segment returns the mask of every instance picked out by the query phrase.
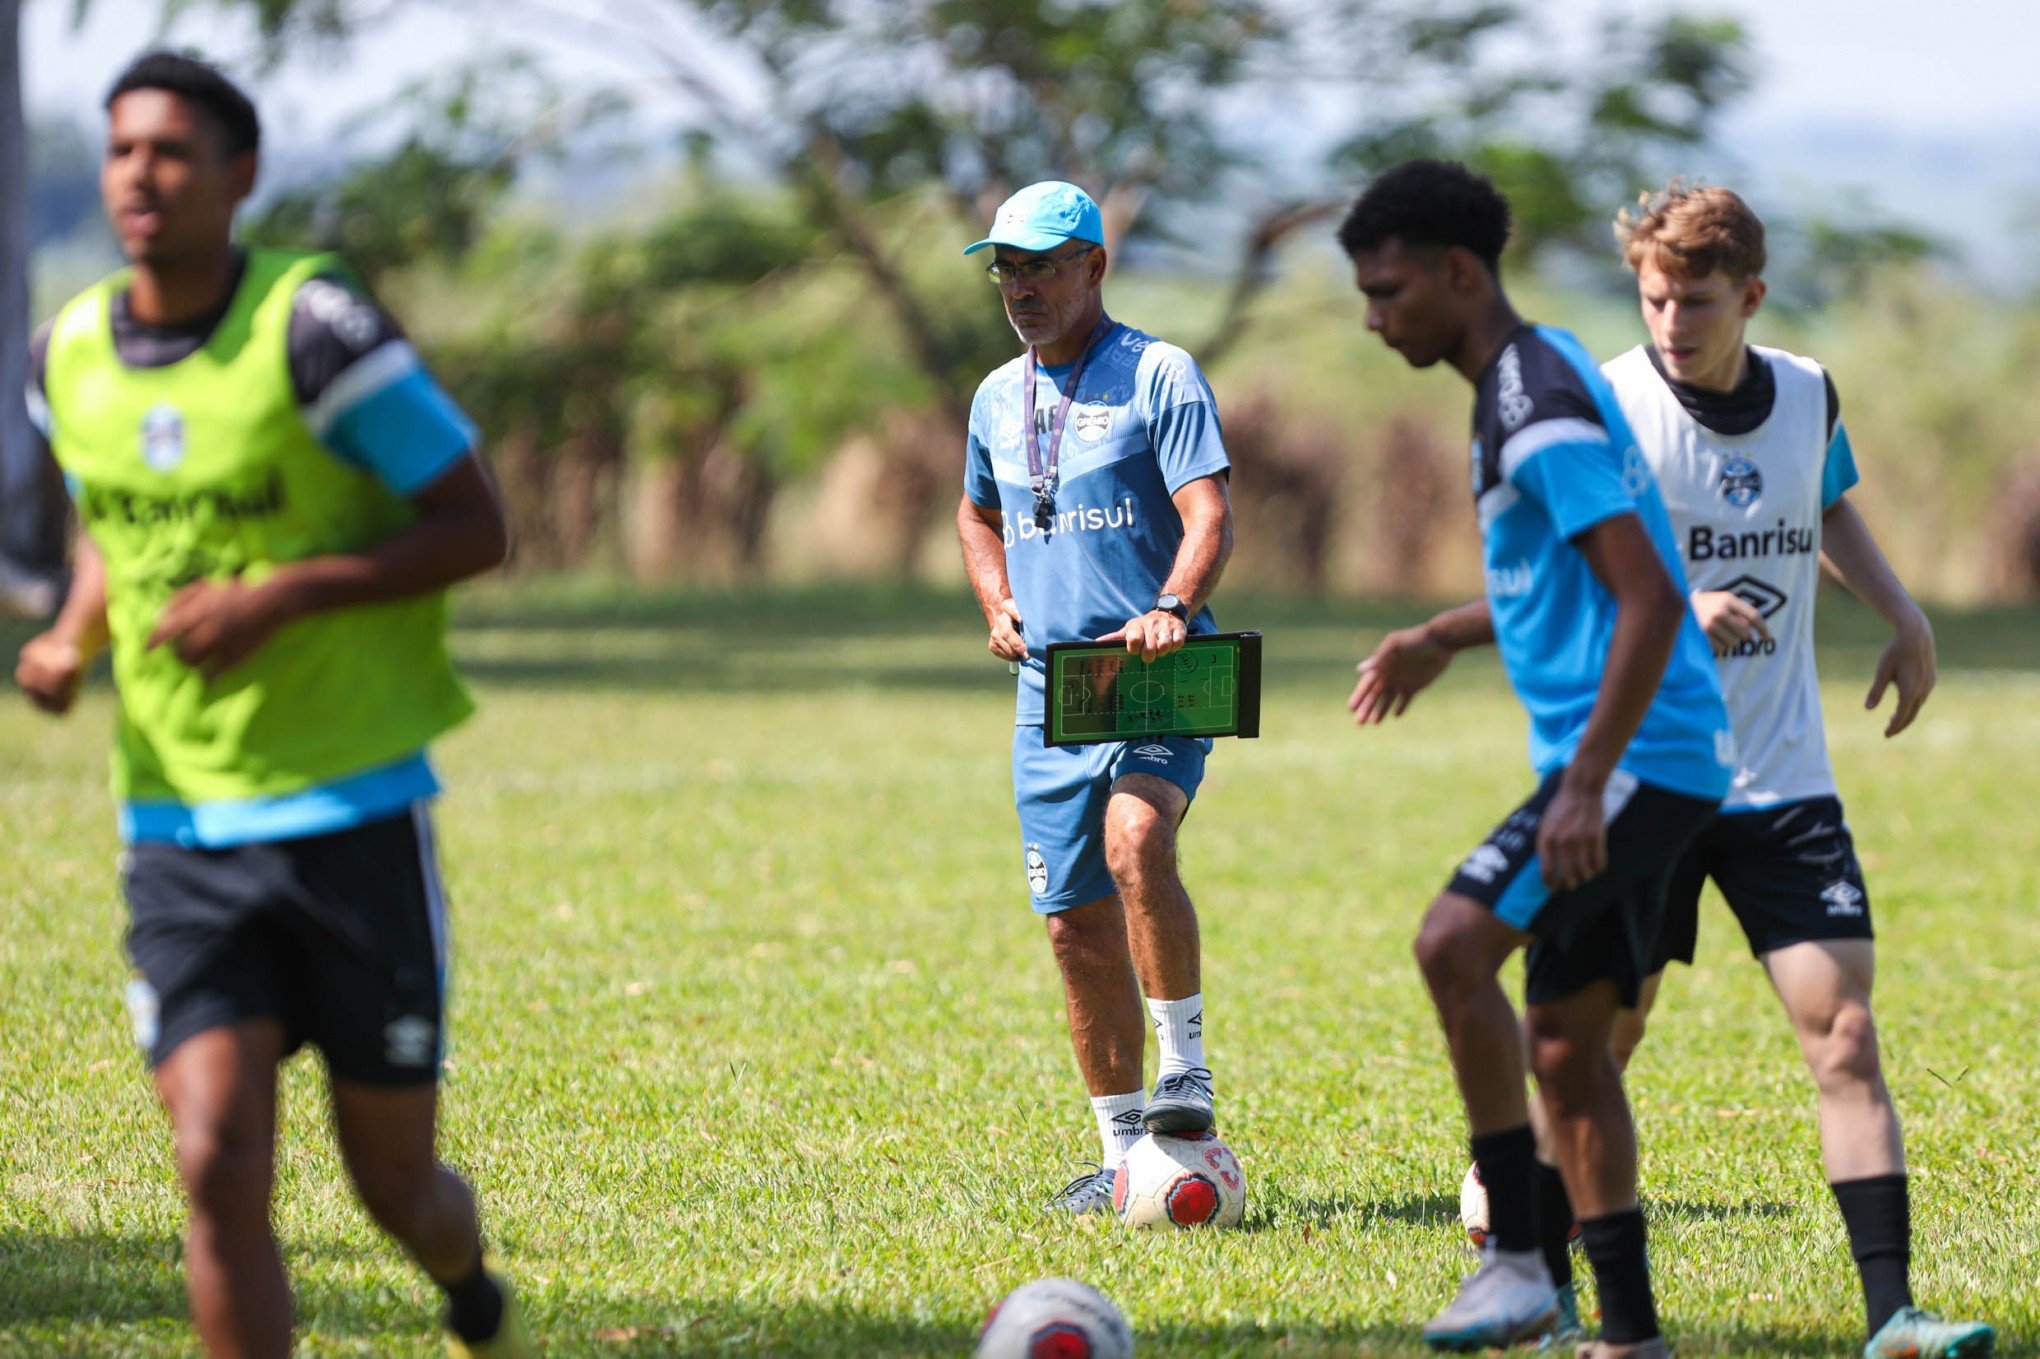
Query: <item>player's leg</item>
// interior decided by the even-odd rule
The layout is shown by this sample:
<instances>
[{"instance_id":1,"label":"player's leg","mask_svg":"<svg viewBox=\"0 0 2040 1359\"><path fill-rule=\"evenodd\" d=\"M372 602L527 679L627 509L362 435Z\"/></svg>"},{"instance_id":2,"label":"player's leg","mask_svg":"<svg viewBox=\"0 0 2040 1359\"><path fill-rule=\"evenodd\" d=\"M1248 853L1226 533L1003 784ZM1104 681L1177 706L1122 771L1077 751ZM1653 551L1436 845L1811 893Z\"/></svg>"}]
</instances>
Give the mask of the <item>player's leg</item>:
<instances>
[{"instance_id":1,"label":"player's leg","mask_svg":"<svg viewBox=\"0 0 2040 1359\"><path fill-rule=\"evenodd\" d=\"M1143 1130L1142 1056L1145 1026L1124 914L1104 856L1104 827L1109 754L1096 747L1061 748L1044 746L1040 727L1020 726L1015 731L1013 762L1016 802L1022 832L1026 879L1035 912L1044 918L1050 946L1062 980L1072 1044L1100 1138L1100 1168L1076 1179L1056 1197L1055 1206L1076 1213L1109 1210L1112 1174Z\"/></svg>"},{"instance_id":2,"label":"player's leg","mask_svg":"<svg viewBox=\"0 0 2040 1359\"><path fill-rule=\"evenodd\" d=\"M331 1086L334 1123L341 1154L361 1202L378 1225L398 1242L440 1287L447 1298L446 1329L474 1354L511 1356L532 1353L507 1287L487 1268L474 1195L464 1179L436 1159L437 1087L429 1084L393 1088L335 1078Z\"/></svg>"},{"instance_id":3,"label":"player's leg","mask_svg":"<svg viewBox=\"0 0 2040 1359\"><path fill-rule=\"evenodd\" d=\"M336 833L292 842L289 847L296 890L292 920L306 958L307 1038L322 1050L330 1073L333 1120L342 1158L369 1215L423 1267L448 1297L447 1324L454 1353L521 1358L534 1353L506 1288L484 1265L474 1197L460 1177L435 1159L437 1083L442 1055L449 946L447 913L429 812L422 802L408 811Z\"/></svg>"},{"instance_id":4,"label":"player's leg","mask_svg":"<svg viewBox=\"0 0 2040 1359\"><path fill-rule=\"evenodd\" d=\"M283 1359L291 1351L292 1300L270 1218L278 1103L277 1068L289 1046L280 1022L257 1018L203 1030L179 1042L155 1067L155 1086L171 1120L178 1169L188 1202L185 1268L192 1320L211 1359Z\"/></svg>"},{"instance_id":5,"label":"player's leg","mask_svg":"<svg viewBox=\"0 0 2040 1359\"><path fill-rule=\"evenodd\" d=\"M1872 1355L1919 1356L1923 1359L1991 1353L1995 1330L1979 1322L1947 1322L1914 1307L1909 1278L1911 1236L1908 1183L1900 1123L1882 1071L1872 1000L1875 957L1869 898L1838 799L1824 799L1728 818L1738 838L1737 853L1726 867L1723 887L1793 1026L1804 1059L1817 1088L1824 1167L1846 1227L1862 1285Z\"/></svg>"},{"instance_id":6,"label":"player's leg","mask_svg":"<svg viewBox=\"0 0 2040 1359\"><path fill-rule=\"evenodd\" d=\"M1182 755L1183 763L1194 763L1194 773L1178 783L1157 773L1127 772L1115 779L1105 818L1105 857L1124 909L1131 953L1160 1050L1156 1085L1146 1104L1146 1124L1152 1131L1181 1134L1208 1130L1215 1121L1213 1081L1204 1053L1204 1023L1199 928L1195 908L1180 878L1176 836L1202 768L1202 743L1181 742L1199 749Z\"/></svg>"}]
</instances>

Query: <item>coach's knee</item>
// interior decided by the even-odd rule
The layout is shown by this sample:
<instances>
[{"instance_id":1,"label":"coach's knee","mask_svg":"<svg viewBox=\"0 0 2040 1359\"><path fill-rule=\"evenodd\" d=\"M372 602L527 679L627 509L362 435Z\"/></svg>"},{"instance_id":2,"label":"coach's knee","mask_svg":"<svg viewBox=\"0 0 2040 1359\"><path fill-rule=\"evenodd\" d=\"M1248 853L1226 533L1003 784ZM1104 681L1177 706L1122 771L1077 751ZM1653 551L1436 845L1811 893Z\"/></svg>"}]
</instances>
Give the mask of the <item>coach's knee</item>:
<instances>
[{"instance_id":1,"label":"coach's knee","mask_svg":"<svg viewBox=\"0 0 2040 1359\"><path fill-rule=\"evenodd\" d=\"M1090 966L1125 951L1125 921L1115 899L1107 898L1047 915L1044 919L1052 951L1063 968Z\"/></svg>"},{"instance_id":2,"label":"coach's knee","mask_svg":"<svg viewBox=\"0 0 2040 1359\"><path fill-rule=\"evenodd\" d=\"M1138 797L1120 796L1113 799L1106 816L1105 852L1108 871L1123 896L1139 897L1152 885L1172 880L1176 872L1176 848L1175 825L1158 807Z\"/></svg>"},{"instance_id":3,"label":"coach's knee","mask_svg":"<svg viewBox=\"0 0 2040 1359\"><path fill-rule=\"evenodd\" d=\"M1802 1049L1817 1084L1824 1090L1836 1090L1873 1084L1881 1078L1879 1046L1873 1015L1866 1001L1850 1000L1839 1004L1830 1012L1800 1026Z\"/></svg>"}]
</instances>

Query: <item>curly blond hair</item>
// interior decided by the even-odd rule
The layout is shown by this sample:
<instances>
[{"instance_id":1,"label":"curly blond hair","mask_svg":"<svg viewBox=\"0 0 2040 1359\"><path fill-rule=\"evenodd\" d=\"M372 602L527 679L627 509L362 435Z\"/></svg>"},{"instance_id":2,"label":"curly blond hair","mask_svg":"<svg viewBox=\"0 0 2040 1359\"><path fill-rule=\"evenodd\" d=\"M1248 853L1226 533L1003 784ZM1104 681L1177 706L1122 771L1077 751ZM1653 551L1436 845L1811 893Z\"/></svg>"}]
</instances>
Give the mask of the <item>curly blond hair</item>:
<instances>
[{"instance_id":1,"label":"curly blond hair","mask_svg":"<svg viewBox=\"0 0 2040 1359\"><path fill-rule=\"evenodd\" d=\"M1700 184L1679 177L1661 190L1641 194L1636 209L1619 212L1612 228L1628 267L1639 273L1647 263L1678 279L1699 279L1721 269L1739 282L1761 274L1766 264L1765 230L1761 221L1740 196L1725 187Z\"/></svg>"}]
</instances>

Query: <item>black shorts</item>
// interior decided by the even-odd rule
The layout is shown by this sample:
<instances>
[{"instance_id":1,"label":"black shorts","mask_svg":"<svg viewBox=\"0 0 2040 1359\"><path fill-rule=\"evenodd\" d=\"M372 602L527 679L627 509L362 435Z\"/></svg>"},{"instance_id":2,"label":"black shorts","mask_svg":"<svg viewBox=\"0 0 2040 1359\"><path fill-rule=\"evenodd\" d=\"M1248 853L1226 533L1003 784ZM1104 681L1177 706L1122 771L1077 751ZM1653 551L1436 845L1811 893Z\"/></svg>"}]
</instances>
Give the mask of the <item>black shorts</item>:
<instances>
[{"instance_id":1,"label":"black shorts","mask_svg":"<svg viewBox=\"0 0 2040 1359\"><path fill-rule=\"evenodd\" d=\"M1635 1005L1656 938L1672 870L1682 851L1717 812L1718 803L1656 787L1620 770L1610 779L1605 797L1607 868L1585 886L1552 895L1543 882L1535 845L1541 817L1558 790L1561 774L1554 773L1462 863L1448 890L1481 903L1505 923L1534 936L1526 960L1526 999L1533 1003L1563 999L1601 981L1613 981L1622 1006Z\"/></svg>"},{"instance_id":2,"label":"black shorts","mask_svg":"<svg viewBox=\"0 0 2040 1359\"><path fill-rule=\"evenodd\" d=\"M153 1067L199 1032L252 1019L271 1018L283 1024L290 1052L308 1042L320 1049L333 1076L380 1085L418 1085L437 1081L441 1054L447 949L445 912L428 812L422 802L397 816L324 835L211 850L150 841L131 846L122 878L131 916L126 948L138 975L128 987L137 1040Z\"/></svg>"},{"instance_id":3,"label":"black shorts","mask_svg":"<svg viewBox=\"0 0 2040 1359\"><path fill-rule=\"evenodd\" d=\"M1753 957L1796 943L1873 938L1869 896L1839 798L1828 796L1757 811L1718 814L1702 831L1674 869L1652 971L1660 971L1672 961L1692 964L1697 941L1699 899L1705 882L1712 877L1740 923Z\"/></svg>"}]
</instances>

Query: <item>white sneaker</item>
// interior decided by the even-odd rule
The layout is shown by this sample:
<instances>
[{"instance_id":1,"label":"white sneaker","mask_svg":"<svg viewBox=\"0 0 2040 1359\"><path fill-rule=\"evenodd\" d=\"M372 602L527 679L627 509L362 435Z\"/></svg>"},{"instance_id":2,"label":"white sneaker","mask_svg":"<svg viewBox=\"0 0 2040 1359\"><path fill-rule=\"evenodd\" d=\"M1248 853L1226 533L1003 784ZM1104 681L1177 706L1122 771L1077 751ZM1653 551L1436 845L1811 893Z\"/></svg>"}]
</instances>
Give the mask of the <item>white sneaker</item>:
<instances>
[{"instance_id":1,"label":"white sneaker","mask_svg":"<svg viewBox=\"0 0 2040 1359\"><path fill-rule=\"evenodd\" d=\"M1463 1351L1504 1348L1521 1341L1537 1339L1556 1327L1561 1302L1539 1251L1501 1253L1491 1243L1483 1249L1480 1267L1463 1282L1454 1302L1423 1328L1422 1339L1433 1349Z\"/></svg>"},{"instance_id":2,"label":"white sneaker","mask_svg":"<svg viewBox=\"0 0 2040 1359\"><path fill-rule=\"evenodd\" d=\"M1113 1209L1115 1170L1100 1168L1079 1176L1057 1194L1048 1207L1050 1211L1081 1215L1097 1212L1110 1213Z\"/></svg>"}]
</instances>

